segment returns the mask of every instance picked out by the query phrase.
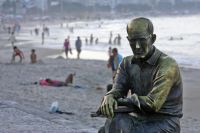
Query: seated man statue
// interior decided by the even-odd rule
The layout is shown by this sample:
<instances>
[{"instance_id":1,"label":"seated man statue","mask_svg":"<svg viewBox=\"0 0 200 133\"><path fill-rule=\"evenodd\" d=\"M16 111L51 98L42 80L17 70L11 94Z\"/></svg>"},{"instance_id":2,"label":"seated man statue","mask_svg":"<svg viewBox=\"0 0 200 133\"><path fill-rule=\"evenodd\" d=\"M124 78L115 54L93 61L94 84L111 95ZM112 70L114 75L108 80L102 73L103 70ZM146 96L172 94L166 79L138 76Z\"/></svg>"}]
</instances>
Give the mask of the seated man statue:
<instances>
[{"instance_id":1,"label":"seated man statue","mask_svg":"<svg viewBox=\"0 0 200 133\"><path fill-rule=\"evenodd\" d=\"M183 89L181 76L179 68L175 60L162 52L156 48L153 44L156 40L156 36L153 31L154 31L153 24L149 19L140 17L132 20L128 23L127 28L128 37L127 38L130 44L130 46L134 55L129 56L124 58L119 67L116 75L112 89L105 95L102 101L99 111L100 113L108 118L104 127L98 132L115 133L180 133L180 119L182 116L182 95ZM116 112L120 107L122 105L132 110L133 111L127 112ZM126 97L130 89L131 95L132 96Z\"/></svg>"}]
</instances>

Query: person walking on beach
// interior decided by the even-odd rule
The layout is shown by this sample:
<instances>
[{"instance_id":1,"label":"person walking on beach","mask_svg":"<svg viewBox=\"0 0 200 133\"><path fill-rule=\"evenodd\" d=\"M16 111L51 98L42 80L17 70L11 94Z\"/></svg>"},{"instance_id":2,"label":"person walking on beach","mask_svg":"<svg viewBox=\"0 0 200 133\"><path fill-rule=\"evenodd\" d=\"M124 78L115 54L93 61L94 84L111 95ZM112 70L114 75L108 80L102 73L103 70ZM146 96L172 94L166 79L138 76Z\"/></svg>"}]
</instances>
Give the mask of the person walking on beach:
<instances>
[{"instance_id":1,"label":"person walking on beach","mask_svg":"<svg viewBox=\"0 0 200 133\"><path fill-rule=\"evenodd\" d=\"M32 49L31 52L30 58L31 64L33 64L37 62L37 56L35 52L35 49Z\"/></svg>"},{"instance_id":2,"label":"person walking on beach","mask_svg":"<svg viewBox=\"0 0 200 133\"><path fill-rule=\"evenodd\" d=\"M68 58L68 53L69 51L72 55L72 53L69 40L69 35L67 39L65 39L64 46L65 51L66 59Z\"/></svg>"},{"instance_id":3,"label":"person walking on beach","mask_svg":"<svg viewBox=\"0 0 200 133\"><path fill-rule=\"evenodd\" d=\"M78 36L76 41L75 44L77 52L77 59L80 59L81 48L82 46L82 42L79 36Z\"/></svg>"},{"instance_id":4,"label":"person walking on beach","mask_svg":"<svg viewBox=\"0 0 200 133\"><path fill-rule=\"evenodd\" d=\"M100 114L104 115L109 118L109 122L107 121L106 125L99 132L104 133L102 132L108 131L108 133L159 133L163 132L168 133L180 133L180 119L183 115L182 111L183 101L183 90L181 74L178 65L174 59L159 50L153 45L156 39L156 34L154 34L154 30L152 22L146 18L141 17L133 19L129 22L127 26L128 40L132 51L134 55L129 56L125 57L118 68L117 72L112 89L105 95L103 99L99 110ZM119 109L117 105L123 105L130 109L132 109L125 113L116 113L116 109ZM131 97L127 97L129 89L131 93Z\"/></svg>"},{"instance_id":5,"label":"person walking on beach","mask_svg":"<svg viewBox=\"0 0 200 133\"><path fill-rule=\"evenodd\" d=\"M20 60L19 62L22 63L22 60L25 58L23 52L16 46L14 46L13 49L13 53L11 62L14 63L15 61L15 57L18 56L19 56Z\"/></svg>"},{"instance_id":6,"label":"person walking on beach","mask_svg":"<svg viewBox=\"0 0 200 133\"><path fill-rule=\"evenodd\" d=\"M117 39L117 45L119 45L120 47L121 43L121 38L120 34L118 34Z\"/></svg>"},{"instance_id":7,"label":"person walking on beach","mask_svg":"<svg viewBox=\"0 0 200 133\"><path fill-rule=\"evenodd\" d=\"M13 48L16 41L15 33L13 31L10 36L9 40L11 43L11 44Z\"/></svg>"},{"instance_id":8,"label":"person walking on beach","mask_svg":"<svg viewBox=\"0 0 200 133\"><path fill-rule=\"evenodd\" d=\"M93 34L91 34L90 37L90 45L94 44L93 43L93 39L94 40Z\"/></svg>"},{"instance_id":9,"label":"person walking on beach","mask_svg":"<svg viewBox=\"0 0 200 133\"><path fill-rule=\"evenodd\" d=\"M99 41L99 39L97 37L95 40L95 44L97 45Z\"/></svg>"},{"instance_id":10,"label":"person walking on beach","mask_svg":"<svg viewBox=\"0 0 200 133\"><path fill-rule=\"evenodd\" d=\"M117 70L117 69L123 58L121 54L118 53L118 49L117 48L113 48L112 51L112 55L110 55L108 62L108 66L107 64L108 68L111 68L112 70L113 78L113 80L116 74Z\"/></svg>"},{"instance_id":11,"label":"person walking on beach","mask_svg":"<svg viewBox=\"0 0 200 133\"><path fill-rule=\"evenodd\" d=\"M45 36L45 32L43 31L41 35L42 39L42 46L44 44Z\"/></svg>"},{"instance_id":12,"label":"person walking on beach","mask_svg":"<svg viewBox=\"0 0 200 133\"><path fill-rule=\"evenodd\" d=\"M39 34L39 28L36 27L34 30L36 36L40 35Z\"/></svg>"},{"instance_id":13,"label":"person walking on beach","mask_svg":"<svg viewBox=\"0 0 200 133\"><path fill-rule=\"evenodd\" d=\"M108 53L109 59L112 55L112 49L111 45L108 49Z\"/></svg>"},{"instance_id":14,"label":"person walking on beach","mask_svg":"<svg viewBox=\"0 0 200 133\"><path fill-rule=\"evenodd\" d=\"M112 37L113 35L111 30L110 33L110 34L108 43L111 44L112 44Z\"/></svg>"},{"instance_id":15,"label":"person walking on beach","mask_svg":"<svg viewBox=\"0 0 200 133\"><path fill-rule=\"evenodd\" d=\"M88 45L88 38L86 36L85 41L85 45Z\"/></svg>"}]
</instances>

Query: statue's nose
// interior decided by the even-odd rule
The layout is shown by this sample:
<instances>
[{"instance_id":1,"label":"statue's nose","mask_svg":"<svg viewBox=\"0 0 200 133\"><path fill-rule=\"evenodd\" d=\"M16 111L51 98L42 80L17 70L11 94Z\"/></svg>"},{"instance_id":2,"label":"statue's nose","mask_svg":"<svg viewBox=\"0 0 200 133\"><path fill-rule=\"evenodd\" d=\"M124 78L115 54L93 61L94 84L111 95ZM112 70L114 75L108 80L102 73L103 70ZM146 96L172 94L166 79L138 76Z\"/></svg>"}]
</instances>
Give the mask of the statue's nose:
<instances>
[{"instance_id":1,"label":"statue's nose","mask_svg":"<svg viewBox=\"0 0 200 133\"><path fill-rule=\"evenodd\" d=\"M140 49L140 46L138 41L136 41L136 49Z\"/></svg>"}]
</instances>

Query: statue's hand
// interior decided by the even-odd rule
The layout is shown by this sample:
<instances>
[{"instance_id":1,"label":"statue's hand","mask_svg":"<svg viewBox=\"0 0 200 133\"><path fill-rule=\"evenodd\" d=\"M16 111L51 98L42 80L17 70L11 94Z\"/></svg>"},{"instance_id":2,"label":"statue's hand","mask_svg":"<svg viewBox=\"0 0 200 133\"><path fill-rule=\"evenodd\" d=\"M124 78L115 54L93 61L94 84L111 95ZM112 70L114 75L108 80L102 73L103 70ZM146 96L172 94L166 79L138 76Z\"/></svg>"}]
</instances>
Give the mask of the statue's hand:
<instances>
[{"instance_id":1,"label":"statue's hand","mask_svg":"<svg viewBox=\"0 0 200 133\"><path fill-rule=\"evenodd\" d=\"M133 102L131 98L121 98L117 100L117 101L120 107L121 106L128 106L129 107L133 105Z\"/></svg>"},{"instance_id":2,"label":"statue's hand","mask_svg":"<svg viewBox=\"0 0 200 133\"><path fill-rule=\"evenodd\" d=\"M140 103L137 95L136 94L132 94L134 95L131 95L131 97L123 98L119 98L117 101L119 106L126 106L130 108L134 108L136 106L140 108Z\"/></svg>"},{"instance_id":3,"label":"statue's hand","mask_svg":"<svg viewBox=\"0 0 200 133\"><path fill-rule=\"evenodd\" d=\"M114 116L114 109L118 108L117 107L117 102L114 98L112 94L110 94L105 96L104 95L103 101L102 101L100 109L102 114L109 118L115 117Z\"/></svg>"}]
</instances>

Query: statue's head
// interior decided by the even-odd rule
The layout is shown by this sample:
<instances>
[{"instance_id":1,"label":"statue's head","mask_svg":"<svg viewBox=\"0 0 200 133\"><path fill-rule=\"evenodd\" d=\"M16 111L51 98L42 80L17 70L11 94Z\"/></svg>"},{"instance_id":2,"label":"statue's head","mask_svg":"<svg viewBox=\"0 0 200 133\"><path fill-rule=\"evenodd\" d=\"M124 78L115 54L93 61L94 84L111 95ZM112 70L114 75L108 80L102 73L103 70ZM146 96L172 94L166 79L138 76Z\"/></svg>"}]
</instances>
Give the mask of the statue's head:
<instances>
[{"instance_id":1,"label":"statue's head","mask_svg":"<svg viewBox=\"0 0 200 133\"><path fill-rule=\"evenodd\" d=\"M154 30L152 22L149 19L141 17L139 18L137 18L130 21L127 26L127 34L128 34L127 38L129 42L131 48L134 54L135 58L141 58L141 59L146 57L153 49L153 43L154 43L156 39L156 35L152 33L154 32Z\"/></svg>"}]
</instances>

